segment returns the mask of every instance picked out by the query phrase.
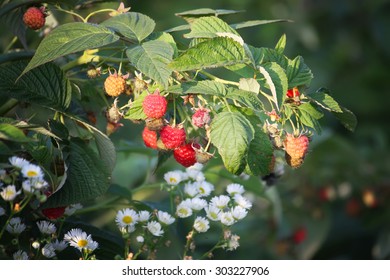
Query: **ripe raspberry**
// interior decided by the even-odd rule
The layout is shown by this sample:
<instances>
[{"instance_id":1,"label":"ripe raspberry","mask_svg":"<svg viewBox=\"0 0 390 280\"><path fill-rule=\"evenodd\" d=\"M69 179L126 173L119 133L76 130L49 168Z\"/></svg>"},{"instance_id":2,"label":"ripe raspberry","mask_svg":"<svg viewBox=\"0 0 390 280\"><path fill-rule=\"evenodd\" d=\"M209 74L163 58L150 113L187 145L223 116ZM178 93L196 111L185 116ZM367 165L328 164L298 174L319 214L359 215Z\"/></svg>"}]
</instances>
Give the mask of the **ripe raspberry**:
<instances>
[{"instance_id":1,"label":"ripe raspberry","mask_svg":"<svg viewBox=\"0 0 390 280\"><path fill-rule=\"evenodd\" d=\"M300 93L297 87L292 88L294 89L290 89L288 90L286 95L288 96L286 97L292 98L301 96L300 95Z\"/></svg>"},{"instance_id":2,"label":"ripe raspberry","mask_svg":"<svg viewBox=\"0 0 390 280\"><path fill-rule=\"evenodd\" d=\"M285 154L285 158L287 162L290 166L294 168L298 168L303 162L305 156L307 152L309 144L309 140L307 136L303 135L298 137L294 137L292 134L288 134L284 142Z\"/></svg>"},{"instance_id":3,"label":"ripe raspberry","mask_svg":"<svg viewBox=\"0 0 390 280\"><path fill-rule=\"evenodd\" d=\"M167 102L164 96L161 96L159 90L157 89L154 93L146 96L143 102L143 108L145 115L149 118L161 118L165 115L167 107Z\"/></svg>"},{"instance_id":4,"label":"ripe raspberry","mask_svg":"<svg viewBox=\"0 0 390 280\"><path fill-rule=\"evenodd\" d=\"M198 127L203 127L210 122L211 119L209 114L209 110L204 108L201 108L197 110L196 111L192 116L192 124Z\"/></svg>"},{"instance_id":5,"label":"ripe raspberry","mask_svg":"<svg viewBox=\"0 0 390 280\"><path fill-rule=\"evenodd\" d=\"M45 8L43 7L39 8L35 7L31 7L24 13L23 18L23 20L25 24L25 25L34 30L37 30L43 27L45 23L45 16L46 18L45 12L44 14Z\"/></svg>"},{"instance_id":6,"label":"ripe raspberry","mask_svg":"<svg viewBox=\"0 0 390 280\"><path fill-rule=\"evenodd\" d=\"M163 143L167 149L174 149L179 147L183 145L186 139L186 133L184 129L185 128L179 127L181 126L173 127L168 125L163 127L160 132L160 137Z\"/></svg>"},{"instance_id":7,"label":"ripe raspberry","mask_svg":"<svg viewBox=\"0 0 390 280\"><path fill-rule=\"evenodd\" d=\"M146 146L153 149L157 149L157 133L154 131L149 130L147 127L145 127L142 133L142 137L145 145Z\"/></svg>"},{"instance_id":8,"label":"ripe raspberry","mask_svg":"<svg viewBox=\"0 0 390 280\"><path fill-rule=\"evenodd\" d=\"M193 165L197 162L196 157L196 153L192 146L192 142L188 144L184 145L174 150L174 157L176 161L185 167L189 167Z\"/></svg>"},{"instance_id":9,"label":"ripe raspberry","mask_svg":"<svg viewBox=\"0 0 390 280\"><path fill-rule=\"evenodd\" d=\"M42 210L42 214L49 219L54 220L59 218L63 216L66 207L57 207L55 208L47 208Z\"/></svg>"},{"instance_id":10,"label":"ripe raspberry","mask_svg":"<svg viewBox=\"0 0 390 280\"><path fill-rule=\"evenodd\" d=\"M104 88L107 94L107 95L115 97L118 96L124 92L125 92L126 88L126 81L123 76L119 75L115 72L114 74L110 74L106 79L104 83Z\"/></svg>"}]
</instances>

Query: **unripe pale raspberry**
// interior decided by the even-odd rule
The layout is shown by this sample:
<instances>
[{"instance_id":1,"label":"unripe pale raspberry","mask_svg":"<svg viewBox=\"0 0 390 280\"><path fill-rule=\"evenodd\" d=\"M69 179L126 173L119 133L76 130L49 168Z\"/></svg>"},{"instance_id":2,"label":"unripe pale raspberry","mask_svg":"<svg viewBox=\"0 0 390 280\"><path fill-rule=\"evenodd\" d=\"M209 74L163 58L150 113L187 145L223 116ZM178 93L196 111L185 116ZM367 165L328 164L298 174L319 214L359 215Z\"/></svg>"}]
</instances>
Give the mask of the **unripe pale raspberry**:
<instances>
[{"instance_id":1,"label":"unripe pale raspberry","mask_svg":"<svg viewBox=\"0 0 390 280\"><path fill-rule=\"evenodd\" d=\"M45 12L44 14L45 8L43 7L39 8L35 7L31 7L24 13L23 18L25 25L34 30L37 30L43 27L45 23L45 16L46 18Z\"/></svg>"},{"instance_id":2,"label":"unripe pale raspberry","mask_svg":"<svg viewBox=\"0 0 390 280\"><path fill-rule=\"evenodd\" d=\"M197 110L196 111L192 116L192 124L198 127L202 127L209 123L211 119L209 114L209 110L204 108L201 108Z\"/></svg>"},{"instance_id":3,"label":"unripe pale raspberry","mask_svg":"<svg viewBox=\"0 0 390 280\"><path fill-rule=\"evenodd\" d=\"M292 134L288 134L284 140L285 156L286 161L290 166L294 168L298 168L303 162L305 156L308 150L309 143L309 139L307 136L303 135L296 137Z\"/></svg>"},{"instance_id":4,"label":"unripe pale raspberry","mask_svg":"<svg viewBox=\"0 0 390 280\"><path fill-rule=\"evenodd\" d=\"M116 74L111 75L107 77L104 83L104 88L107 95L114 97L118 96L126 91L126 82L124 78L122 76L115 73Z\"/></svg>"},{"instance_id":5,"label":"unripe pale raspberry","mask_svg":"<svg viewBox=\"0 0 390 280\"><path fill-rule=\"evenodd\" d=\"M192 142L188 144L184 145L174 150L174 157L177 162L185 167L189 167L193 165L197 162L196 157L196 153L192 146Z\"/></svg>"},{"instance_id":6,"label":"unripe pale raspberry","mask_svg":"<svg viewBox=\"0 0 390 280\"><path fill-rule=\"evenodd\" d=\"M143 108L145 115L149 118L161 118L165 115L167 108L167 102L164 96L161 96L159 90L157 89L154 93L146 96L143 102Z\"/></svg>"},{"instance_id":7,"label":"unripe pale raspberry","mask_svg":"<svg viewBox=\"0 0 390 280\"><path fill-rule=\"evenodd\" d=\"M173 127L168 125L163 127L160 132L160 138L167 149L174 149L179 147L183 145L186 139L186 133L183 127Z\"/></svg>"}]
</instances>

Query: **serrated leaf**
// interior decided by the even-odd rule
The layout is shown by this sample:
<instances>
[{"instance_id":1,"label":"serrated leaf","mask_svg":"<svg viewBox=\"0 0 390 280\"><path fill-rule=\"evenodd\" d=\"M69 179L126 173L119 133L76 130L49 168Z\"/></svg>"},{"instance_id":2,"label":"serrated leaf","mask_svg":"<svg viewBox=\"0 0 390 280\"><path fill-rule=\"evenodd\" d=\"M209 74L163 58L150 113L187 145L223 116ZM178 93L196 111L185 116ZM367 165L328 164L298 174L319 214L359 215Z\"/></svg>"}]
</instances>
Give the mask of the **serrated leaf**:
<instances>
[{"instance_id":1,"label":"serrated leaf","mask_svg":"<svg viewBox=\"0 0 390 280\"><path fill-rule=\"evenodd\" d=\"M259 70L266 80L267 85L268 85L275 103L279 110L285 99L286 95L288 82L287 77L282 67L278 64L274 62L271 62L258 67Z\"/></svg>"},{"instance_id":2,"label":"serrated leaf","mask_svg":"<svg viewBox=\"0 0 390 280\"><path fill-rule=\"evenodd\" d=\"M0 139L2 140L18 142L24 143L22 142L28 142L32 141L30 138L26 137L22 130L11 124L5 123L0 123Z\"/></svg>"},{"instance_id":3,"label":"serrated leaf","mask_svg":"<svg viewBox=\"0 0 390 280\"><path fill-rule=\"evenodd\" d=\"M277 50L269 48L259 48L260 54L261 52L262 60L259 62L262 64L269 62L274 62L281 66L282 68L286 70L288 67L289 63L289 59L284 55L278 52Z\"/></svg>"},{"instance_id":4,"label":"serrated leaf","mask_svg":"<svg viewBox=\"0 0 390 280\"><path fill-rule=\"evenodd\" d=\"M168 33L181 31L188 30L190 29L190 25L186 24L187 25L182 25L178 26L165 30L165 32L170 32Z\"/></svg>"},{"instance_id":5,"label":"serrated leaf","mask_svg":"<svg viewBox=\"0 0 390 280\"><path fill-rule=\"evenodd\" d=\"M11 149L4 143L1 140L0 143L0 155L12 155L13 153Z\"/></svg>"},{"instance_id":6,"label":"serrated leaf","mask_svg":"<svg viewBox=\"0 0 390 280\"><path fill-rule=\"evenodd\" d=\"M147 38L150 40L164 41L165 42L169 44L170 44L174 51L174 57L176 57L178 53L178 50L176 42L172 35L166 32L154 32Z\"/></svg>"},{"instance_id":7,"label":"serrated leaf","mask_svg":"<svg viewBox=\"0 0 390 280\"><path fill-rule=\"evenodd\" d=\"M237 101L245 106L257 111L262 110L263 108L261 101L259 99L257 94L253 92L234 88L229 88L228 92L225 97L229 99Z\"/></svg>"},{"instance_id":8,"label":"serrated leaf","mask_svg":"<svg viewBox=\"0 0 390 280\"><path fill-rule=\"evenodd\" d=\"M226 66L241 63L245 60L245 52L242 45L230 38L221 37L217 37L198 44L194 47L189 49L173 61L169 66L173 69L179 71L186 71L207 68L212 68Z\"/></svg>"},{"instance_id":9,"label":"serrated leaf","mask_svg":"<svg viewBox=\"0 0 390 280\"><path fill-rule=\"evenodd\" d=\"M353 112L352 112L348 109L344 107L340 107L342 111L342 113L334 112L331 113L340 121L343 126L349 130L349 131L354 132L355 129L357 125L357 119Z\"/></svg>"},{"instance_id":10,"label":"serrated leaf","mask_svg":"<svg viewBox=\"0 0 390 280\"><path fill-rule=\"evenodd\" d=\"M172 61L174 50L170 44L163 41L156 40L152 41L149 41L137 46L129 48L125 51L131 63L140 71L166 88L168 85L168 80L172 72L173 71L166 66Z\"/></svg>"},{"instance_id":11,"label":"serrated leaf","mask_svg":"<svg viewBox=\"0 0 390 280\"><path fill-rule=\"evenodd\" d=\"M260 87L259 83L254 79L252 78L241 78L239 81L239 89L253 92L257 94L258 92L259 94Z\"/></svg>"},{"instance_id":12,"label":"serrated leaf","mask_svg":"<svg viewBox=\"0 0 390 280\"><path fill-rule=\"evenodd\" d=\"M214 15L216 16L234 14L242 12L242 11L235 10L217 9L203 8L199 8L201 9L197 9L185 11L180 13L176 13L175 15L183 18L190 22L192 18L196 18L198 17Z\"/></svg>"},{"instance_id":13,"label":"serrated leaf","mask_svg":"<svg viewBox=\"0 0 390 280\"><path fill-rule=\"evenodd\" d=\"M95 198L105 193L109 186L110 178L110 174L98 155L84 142L80 139L76 138L70 142L69 148L69 154L65 164L68 166L67 175L67 179L64 186L58 191L53 194L44 205L45 208L52 207L65 206L71 204L82 202Z\"/></svg>"},{"instance_id":14,"label":"serrated leaf","mask_svg":"<svg viewBox=\"0 0 390 280\"><path fill-rule=\"evenodd\" d=\"M130 109L125 113L124 118L126 119L139 120L143 120L147 118L143 110L143 108L142 104L145 98L148 94L145 90L144 92L135 99L134 102L132 102Z\"/></svg>"},{"instance_id":15,"label":"serrated leaf","mask_svg":"<svg viewBox=\"0 0 390 280\"><path fill-rule=\"evenodd\" d=\"M311 94L307 97L312 101L316 103L316 104L329 111L331 111L341 113L343 112L339 105L329 94L329 90L322 88Z\"/></svg>"},{"instance_id":16,"label":"serrated leaf","mask_svg":"<svg viewBox=\"0 0 390 280\"><path fill-rule=\"evenodd\" d=\"M34 68L58 58L66 55L85 50L90 49L98 48L117 41L120 37L112 32L112 31L105 27L87 23L74 22L61 25L48 34L48 36L44 38L38 47L34 56L24 70L21 75L26 73Z\"/></svg>"},{"instance_id":17,"label":"serrated leaf","mask_svg":"<svg viewBox=\"0 0 390 280\"><path fill-rule=\"evenodd\" d=\"M245 116L238 112L222 112L215 116L211 124L211 141L215 147L216 146L228 171L234 174L240 174L246 166L246 157L249 147L250 142L254 139L254 129L251 124Z\"/></svg>"},{"instance_id":18,"label":"serrated leaf","mask_svg":"<svg viewBox=\"0 0 390 280\"><path fill-rule=\"evenodd\" d=\"M305 125L316 130L319 134L321 131L321 127L319 123L318 122L319 119L323 117L323 113L322 113L317 110L309 103L302 103L298 108L298 115L301 122Z\"/></svg>"},{"instance_id":19,"label":"serrated leaf","mask_svg":"<svg viewBox=\"0 0 390 280\"><path fill-rule=\"evenodd\" d=\"M193 94L202 94L207 95L220 96L222 97L226 95L227 91L227 90L224 84L218 82L207 80L204 81L183 83L179 85L172 86L168 88L168 92L169 92L182 95Z\"/></svg>"},{"instance_id":20,"label":"serrated leaf","mask_svg":"<svg viewBox=\"0 0 390 280\"><path fill-rule=\"evenodd\" d=\"M278 53L283 54L286 44L286 34L283 34L277 43L275 47L275 49Z\"/></svg>"},{"instance_id":21,"label":"serrated leaf","mask_svg":"<svg viewBox=\"0 0 390 280\"><path fill-rule=\"evenodd\" d=\"M109 19L101 23L101 25L111 29L129 39L140 43L142 41L150 35L153 31L156 25L154 21L149 17L143 14L135 12L128 12L116 16Z\"/></svg>"},{"instance_id":22,"label":"serrated leaf","mask_svg":"<svg viewBox=\"0 0 390 280\"><path fill-rule=\"evenodd\" d=\"M40 164L46 165L50 163L53 158L53 154L51 149L51 146L49 146L49 142L46 141L46 137L40 136L42 137L37 137L37 141L35 142L28 143L24 145L25 148L32 157Z\"/></svg>"},{"instance_id":23,"label":"serrated leaf","mask_svg":"<svg viewBox=\"0 0 390 280\"><path fill-rule=\"evenodd\" d=\"M239 36L239 34L224 21L216 16L211 16L209 17L202 17L198 19L191 23L191 32L187 34L183 34L185 38L213 38L218 36L217 33L228 33L233 34Z\"/></svg>"},{"instance_id":24,"label":"serrated leaf","mask_svg":"<svg viewBox=\"0 0 390 280\"><path fill-rule=\"evenodd\" d=\"M16 62L4 64L0 66L0 75L3 79L0 79L0 90L5 94L13 98L23 101L30 102L49 107L61 110L65 109L69 106L71 99L71 88L70 83L61 69L53 63L47 63L36 68L32 71L24 75L17 80L20 75L27 65L27 61L18 61Z\"/></svg>"},{"instance_id":25,"label":"serrated leaf","mask_svg":"<svg viewBox=\"0 0 390 280\"><path fill-rule=\"evenodd\" d=\"M256 26L267 24L282 22L291 22L290 20L282 19L278 19L274 20L252 20L234 24L231 24L230 26L235 29L239 29L244 28Z\"/></svg>"},{"instance_id":26,"label":"serrated leaf","mask_svg":"<svg viewBox=\"0 0 390 280\"><path fill-rule=\"evenodd\" d=\"M311 71L308 67L304 62L303 58L301 56L297 56L294 60L288 60L288 65L286 71L287 76L288 80L288 87L291 88L298 86L303 86L301 85L309 86L313 77L313 75Z\"/></svg>"}]
</instances>

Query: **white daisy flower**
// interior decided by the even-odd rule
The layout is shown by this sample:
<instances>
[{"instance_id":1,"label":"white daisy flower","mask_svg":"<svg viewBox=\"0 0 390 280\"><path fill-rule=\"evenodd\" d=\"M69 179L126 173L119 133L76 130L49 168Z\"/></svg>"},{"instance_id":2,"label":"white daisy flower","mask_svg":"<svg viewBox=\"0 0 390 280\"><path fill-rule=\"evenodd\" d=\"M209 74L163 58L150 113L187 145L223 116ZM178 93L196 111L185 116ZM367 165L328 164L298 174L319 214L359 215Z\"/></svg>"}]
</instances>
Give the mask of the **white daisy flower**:
<instances>
[{"instance_id":1,"label":"white daisy flower","mask_svg":"<svg viewBox=\"0 0 390 280\"><path fill-rule=\"evenodd\" d=\"M119 229L122 234L131 233L135 231L136 229L135 224L130 224L132 225L124 226L125 227L118 226Z\"/></svg>"},{"instance_id":2,"label":"white daisy flower","mask_svg":"<svg viewBox=\"0 0 390 280\"><path fill-rule=\"evenodd\" d=\"M187 196L192 198L198 195L199 191L198 193L198 188L196 184L197 183L193 183L189 182L185 184L184 188L184 192Z\"/></svg>"},{"instance_id":3,"label":"white daisy flower","mask_svg":"<svg viewBox=\"0 0 390 280\"><path fill-rule=\"evenodd\" d=\"M0 208L0 216L6 215L5 214L5 209L1 207Z\"/></svg>"},{"instance_id":4,"label":"white daisy flower","mask_svg":"<svg viewBox=\"0 0 390 280\"><path fill-rule=\"evenodd\" d=\"M39 190L40 190L47 187L48 185L48 184L45 180L41 179L35 180L36 179L32 180L31 184L34 189Z\"/></svg>"},{"instance_id":5,"label":"white daisy flower","mask_svg":"<svg viewBox=\"0 0 390 280\"><path fill-rule=\"evenodd\" d=\"M246 217L248 213L248 211L244 208L240 206L235 206L231 211L233 218L237 220L240 220Z\"/></svg>"},{"instance_id":6,"label":"white daisy flower","mask_svg":"<svg viewBox=\"0 0 390 280\"><path fill-rule=\"evenodd\" d=\"M32 193L34 191L32 187L31 182L30 180L26 180L22 182L22 188L24 191L24 192L28 193Z\"/></svg>"},{"instance_id":7,"label":"white daisy flower","mask_svg":"<svg viewBox=\"0 0 390 280\"><path fill-rule=\"evenodd\" d=\"M186 218L192 215L193 213L193 212L189 204L189 200L185 200L178 204L176 210L176 215L181 218Z\"/></svg>"},{"instance_id":8,"label":"white daisy flower","mask_svg":"<svg viewBox=\"0 0 390 280\"><path fill-rule=\"evenodd\" d=\"M352 189L352 187L350 183L348 182L344 182L337 186L337 192L340 198L346 198L350 196Z\"/></svg>"},{"instance_id":9,"label":"white daisy flower","mask_svg":"<svg viewBox=\"0 0 390 280\"><path fill-rule=\"evenodd\" d=\"M72 229L67 233L65 234L64 239L64 240L68 242L70 246L74 247L81 251L83 250L87 250L91 252L95 250L98 246L98 243L95 241L93 241L91 235L87 235L87 233L78 228L74 228L76 229Z\"/></svg>"},{"instance_id":10,"label":"white daisy flower","mask_svg":"<svg viewBox=\"0 0 390 280\"><path fill-rule=\"evenodd\" d=\"M16 187L13 185L8 185L7 187L2 189L0 193L1 197L6 201L13 201L16 197L18 195L22 192L20 190L16 192Z\"/></svg>"},{"instance_id":11,"label":"white daisy flower","mask_svg":"<svg viewBox=\"0 0 390 280\"><path fill-rule=\"evenodd\" d=\"M146 226L150 233L155 236L160 236L164 234L164 232L160 223L155 221L151 221L147 223L147 226Z\"/></svg>"},{"instance_id":12,"label":"white daisy flower","mask_svg":"<svg viewBox=\"0 0 390 280\"><path fill-rule=\"evenodd\" d=\"M146 222L150 219L150 215L151 215L149 211L143 210L141 211L139 211L138 214L138 221L141 222Z\"/></svg>"},{"instance_id":13,"label":"white daisy flower","mask_svg":"<svg viewBox=\"0 0 390 280\"><path fill-rule=\"evenodd\" d=\"M162 223L164 225L168 225L172 224L175 220L176 219L169 214L169 213L161 211L158 211L157 214L157 218L161 224Z\"/></svg>"},{"instance_id":14,"label":"white daisy flower","mask_svg":"<svg viewBox=\"0 0 390 280\"><path fill-rule=\"evenodd\" d=\"M55 250L54 246L50 243L47 244L41 249L42 255L46 257L47 258L52 258L56 256Z\"/></svg>"},{"instance_id":15,"label":"white daisy flower","mask_svg":"<svg viewBox=\"0 0 390 280\"><path fill-rule=\"evenodd\" d=\"M11 165L18 168L18 169L22 169L24 165L30 164L29 161L28 161L23 158L17 157L18 156L14 156L10 158L9 157L9 161Z\"/></svg>"},{"instance_id":16,"label":"white daisy flower","mask_svg":"<svg viewBox=\"0 0 390 280\"><path fill-rule=\"evenodd\" d=\"M190 166L188 169L187 167L186 173L188 177L189 178L195 181L204 181L205 179L205 178L204 174L200 171L196 169L192 169Z\"/></svg>"},{"instance_id":17,"label":"white daisy flower","mask_svg":"<svg viewBox=\"0 0 390 280\"><path fill-rule=\"evenodd\" d=\"M43 220L36 223L38 227L38 228L42 234L45 234L50 235L55 233L57 229L56 230L56 226L52 223L48 221Z\"/></svg>"},{"instance_id":18,"label":"white daisy flower","mask_svg":"<svg viewBox=\"0 0 390 280\"><path fill-rule=\"evenodd\" d=\"M203 169L204 165L200 163L195 163L195 164L187 168L186 169L187 173L188 171L192 172L190 171L196 171L200 172Z\"/></svg>"},{"instance_id":19,"label":"white daisy flower","mask_svg":"<svg viewBox=\"0 0 390 280\"><path fill-rule=\"evenodd\" d=\"M243 194L245 191L244 187L242 185L238 184L229 184L226 189L230 196L234 196L236 194Z\"/></svg>"},{"instance_id":20,"label":"white daisy flower","mask_svg":"<svg viewBox=\"0 0 390 280\"><path fill-rule=\"evenodd\" d=\"M252 203L246 198L239 194L235 194L237 195L234 195L234 198L235 202L237 205L242 207L243 208L248 209L248 210L252 208Z\"/></svg>"},{"instance_id":21,"label":"white daisy flower","mask_svg":"<svg viewBox=\"0 0 390 280\"><path fill-rule=\"evenodd\" d=\"M220 209L224 209L228 204L230 200L230 198L228 196L224 195L219 195L221 196L216 196L212 198L210 202L211 204L212 205Z\"/></svg>"},{"instance_id":22,"label":"white daisy flower","mask_svg":"<svg viewBox=\"0 0 390 280\"><path fill-rule=\"evenodd\" d=\"M142 236L137 236L136 238L137 242L142 243L144 243L144 237Z\"/></svg>"},{"instance_id":23,"label":"white daisy flower","mask_svg":"<svg viewBox=\"0 0 390 280\"><path fill-rule=\"evenodd\" d=\"M233 234L227 242L227 245L225 246L227 251L231 251L236 250L239 246L239 242L240 236L239 236L235 234Z\"/></svg>"},{"instance_id":24,"label":"white daisy flower","mask_svg":"<svg viewBox=\"0 0 390 280\"><path fill-rule=\"evenodd\" d=\"M191 199L189 204L191 209L197 211L199 211L203 209L207 206L207 201L203 199L196 197Z\"/></svg>"},{"instance_id":25,"label":"white daisy flower","mask_svg":"<svg viewBox=\"0 0 390 280\"><path fill-rule=\"evenodd\" d=\"M210 227L209 222L206 218L202 217L197 217L194 222L193 228L198 232L207 232Z\"/></svg>"},{"instance_id":26,"label":"white daisy flower","mask_svg":"<svg viewBox=\"0 0 390 280\"><path fill-rule=\"evenodd\" d=\"M235 220L231 212L222 212L220 216L220 219L221 223L227 226L230 226L234 224L235 222Z\"/></svg>"},{"instance_id":27,"label":"white daisy flower","mask_svg":"<svg viewBox=\"0 0 390 280\"><path fill-rule=\"evenodd\" d=\"M170 185L175 186L179 184L183 179L182 178L182 173L179 171L170 171L166 173L165 172L164 178L166 182Z\"/></svg>"},{"instance_id":28,"label":"white daisy flower","mask_svg":"<svg viewBox=\"0 0 390 280\"><path fill-rule=\"evenodd\" d=\"M137 212L132 209L127 208L118 211L115 220L119 228L120 227L121 228L135 225L136 224L138 220L138 216Z\"/></svg>"},{"instance_id":29,"label":"white daisy flower","mask_svg":"<svg viewBox=\"0 0 390 280\"><path fill-rule=\"evenodd\" d=\"M198 189L199 195L202 197L206 197L210 195L213 190L214 192L214 186L210 183L206 181L200 181L196 183L195 183Z\"/></svg>"},{"instance_id":30,"label":"white daisy flower","mask_svg":"<svg viewBox=\"0 0 390 280\"><path fill-rule=\"evenodd\" d=\"M28 260L28 256L26 252L22 250L19 250L13 254L13 259L16 260Z\"/></svg>"},{"instance_id":31,"label":"white daisy flower","mask_svg":"<svg viewBox=\"0 0 390 280\"><path fill-rule=\"evenodd\" d=\"M205 208L206 213L207 217L208 218L213 221L220 221L221 211L219 208L213 205L209 205L209 206Z\"/></svg>"},{"instance_id":32,"label":"white daisy flower","mask_svg":"<svg viewBox=\"0 0 390 280\"><path fill-rule=\"evenodd\" d=\"M55 241L51 242L51 243L55 250L59 252L64 250L64 249L68 247L68 244L63 240L60 241L56 239Z\"/></svg>"},{"instance_id":33,"label":"white daisy flower","mask_svg":"<svg viewBox=\"0 0 390 280\"><path fill-rule=\"evenodd\" d=\"M30 164L27 164L22 167L21 172L25 178L34 179L35 179L39 180L43 178L43 173L41 167L37 165L29 163Z\"/></svg>"},{"instance_id":34,"label":"white daisy flower","mask_svg":"<svg viewBox=\"0 0 390 280\"><path fill-rule=\"evenodd\" d=\"M12 234L19 234L23 232L26 228L26 225L22 223L20 218L18 217L13 217L15 218L11 218L11 219L7 225L6 228L7 231Z\"/></svg>"},{"instance_id":35,"label":"white daisy flower","mask_svg":"<svg viewBox=\"0 0 390 280\"><path fill-rule=\"evenodd\" d=\"M76 211L81 209L83 208L82 204L78 203L76 204L72 204L66 207L65 210L64 214L67 216L69 216L73 215Z\"/></svg>"}]
</instances>

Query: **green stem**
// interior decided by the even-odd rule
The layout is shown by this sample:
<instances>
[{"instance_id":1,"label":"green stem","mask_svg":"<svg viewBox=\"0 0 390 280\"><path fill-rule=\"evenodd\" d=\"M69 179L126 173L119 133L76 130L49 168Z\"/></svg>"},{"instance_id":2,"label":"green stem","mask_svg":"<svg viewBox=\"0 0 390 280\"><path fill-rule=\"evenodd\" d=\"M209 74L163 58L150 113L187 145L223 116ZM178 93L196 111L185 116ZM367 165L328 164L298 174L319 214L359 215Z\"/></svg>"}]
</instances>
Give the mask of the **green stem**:
<instances>
[{"instance_id":1,"label":"green stem","mask_svg":"<svg viewBox=\"0 0 390 280\"><path fill-rule=\"evenodd\" d=\"M215 76L205 71L201 70L198 72L205 76L217 82L221 82L220 83L232 85L239 86L239 83L237 82L235 82L227 80L222 79Z\"/></svg>"},{"instance_id":2,"label":"green stem","mask_svg":"<svg viewBox=\"0 0 390 280\"><path fill-rule=\"evenodd\" d=\"M193 230L192 230L188 233L187 238L187 239L183 254L183 258L184 260L187 256L188 251L190 248L190 246L193 240L194 236L196 232Z\"/></svg>"},{"instance_id":3,"label":"green stem","mask_svg":"<svg viewBox=\"0 0 390 280\"><path fill-rule=\"evenodd\" d=\"M16 35L7 46L4 50L3 53L7 53L16 42L17 42L18 38Z\"/></svg>"},{"instance_id":4,"label":"green stem","mask_svg":"<svg viewBox=\"0 0 390 280\"><path fill-rule=\"evenodd\" d=\"M152 189L160 188L163 185L160 183L155 183L153 184L143 185L133 190L132 191L133 194L137 193L137 192L145 190Z\"/></svg>"},{"instance_id":5,"label":"green stem","mask_svg":"<svg viewBox=\"0 0 390 280\"><path fill-rule=\"evenodd\" d=\"M62 9L60 6L56 6L56 9L55 10L63 12L77 17L83 21L85 24L86 22L86 20L80 15L74 12Z\"/></svg>"},{"instance_id":6,"label":"green stem","mask_svg":"<svg viewBox=\"0 0 390 280\"><path fill-rule=\"evenodd\" d=\"M0 241L2 237L6 228L6 227L9 223L15 213L14 214L13 207L13 202L10 202L10 214L1 231L0 232Z\"/></svg>"},{"instance_id":7,"label":"green stem","mask_svg":"<svg viewBox=\"0 0 390 280\"><path fill-rule=\"evenodd\" d=\"M229 112L231 112L231 110L228 102L226 98L223 98L223 100Z\"/></svg>"},{"instance_id":8,"label":"green stem","mask_svg":"<svg viewBox=\"0 0 390 280\"><path fill-rule=\"evenodd\" d=\"M16 106L18 105L19 101L15 99L12 98L7 101L2 105L0 107L0 116L2 116L4 115L11 110Z\"/></svg>"},{"instance_id":9,"label":"green stem","mask_svg":"<svg viewBox=\"0 0 390 280\"><path fill-rule=\"evenodd\" d=\"M200 257L200 261L202 259L208 258L211 253L215 250L221 248L221 242L218 242L217 244L205 253Z\"/></svg>"},{"instance_id":10,"label":"green stem","mask_svg":"<svg viewBox=\"0 0 390 280\"><path fill-rule=\"evenodd\" d=\"M85 22L88 22L89 18L90 18L95 15L99 13L108 12L116 12L116 10L112 9L100 9L102 10L95 11L91 13L85 18Z\"/></svg>"}]
</instances>

